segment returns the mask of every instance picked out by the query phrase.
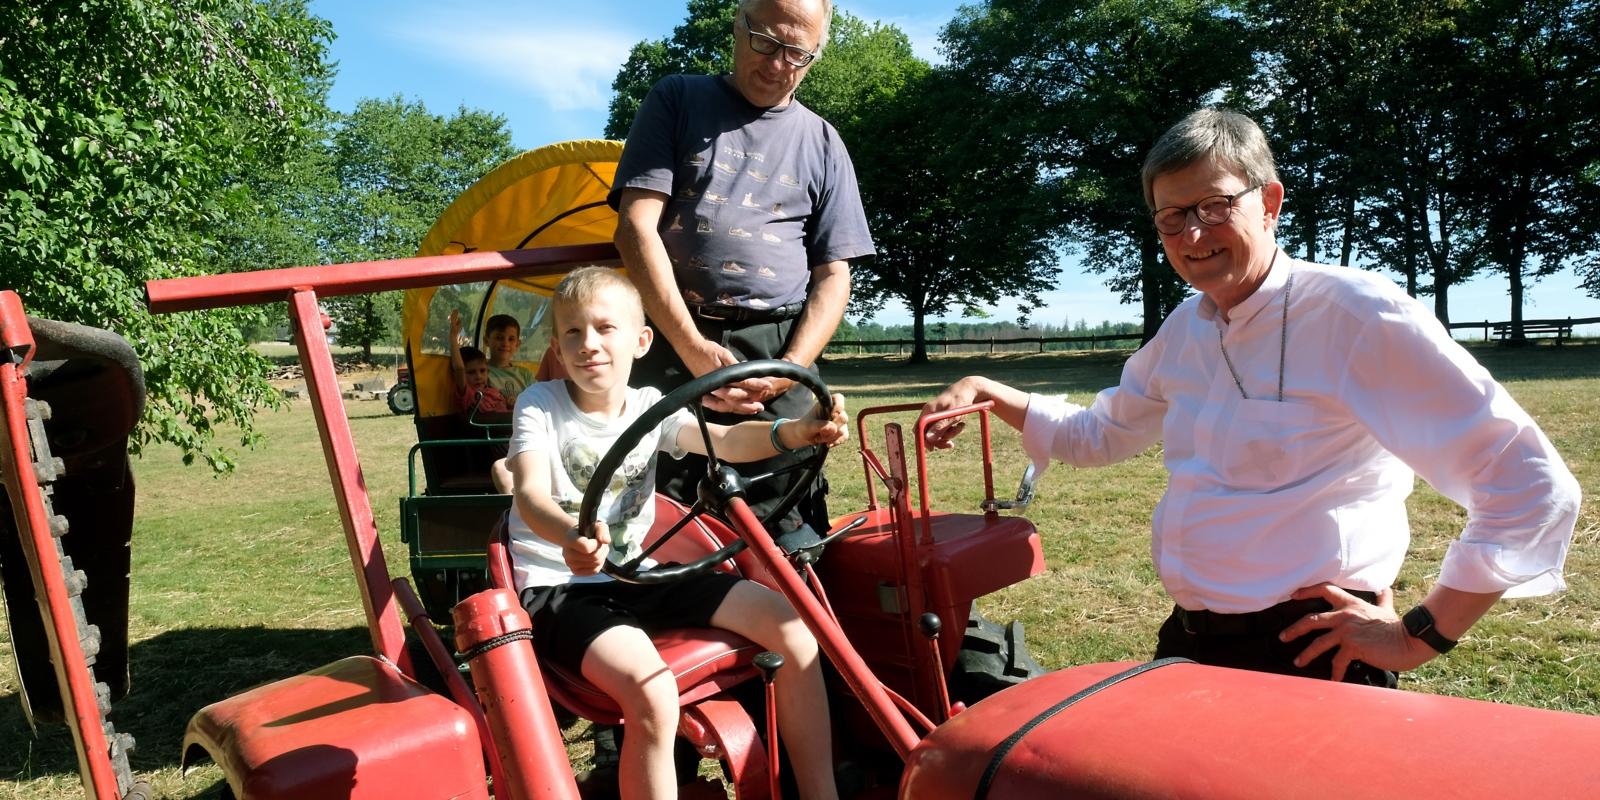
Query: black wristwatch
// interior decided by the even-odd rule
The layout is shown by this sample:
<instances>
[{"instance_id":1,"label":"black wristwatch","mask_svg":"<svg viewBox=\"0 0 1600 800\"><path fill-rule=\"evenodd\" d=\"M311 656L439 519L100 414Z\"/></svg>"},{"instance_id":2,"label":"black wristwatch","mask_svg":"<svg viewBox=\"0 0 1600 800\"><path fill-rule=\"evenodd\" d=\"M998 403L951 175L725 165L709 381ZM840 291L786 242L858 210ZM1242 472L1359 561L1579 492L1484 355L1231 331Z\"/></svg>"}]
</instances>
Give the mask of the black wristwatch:
<instances>
[{"instance_id":1,"label":"black wristwatch","mask_svg":"<svg viewBox=\"0 0 1600 800\"><path fill-rule=\"evenodd\" d=\"M1401 619L1409 635L1419 639L1436 651L1441 654L1447 653L1457 645L1457 641L1446 638L1437 631L1434 618L1429 610L1424 605L1418 605L1409 610Z\"/></svg>"}]
</instances>

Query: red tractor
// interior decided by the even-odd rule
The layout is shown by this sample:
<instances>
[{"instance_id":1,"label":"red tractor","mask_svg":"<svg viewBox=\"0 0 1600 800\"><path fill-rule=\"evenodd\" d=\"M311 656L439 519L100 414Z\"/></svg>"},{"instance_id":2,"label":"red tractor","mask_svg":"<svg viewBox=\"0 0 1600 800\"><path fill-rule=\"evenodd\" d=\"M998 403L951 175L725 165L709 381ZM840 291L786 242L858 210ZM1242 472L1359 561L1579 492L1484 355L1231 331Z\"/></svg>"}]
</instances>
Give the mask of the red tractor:
<instances>
[{"instance_id":1,"label":"red tractor","mask_svg":"<svg viewBox=\"0 0 1600 800\"><path fill-rule=\"evenodd\" d=\"M835 669L836 742L858 770L842 782L853 796L915 798L1380 796L1593 797L1600 791L1600 718L1170 662L1084 665L1028 680L968 706L950 697L951 625L964 625L970 600L1042 568L1037 534L1024 518L1004 515L992 489L992 459L984 458L988 500L976 514L933 511L924 479L913 502L908 462L926 478L921 419L909 432L887 423L879 447L869 445L867 420L886 408L858 414L863 460L875 486L867 510L842 516L818 545L784 552L741 499L742 480L722 470L708 478L692 510L661 499L653 546L678 572L733 568L782 592L805 619ZM151 309L164 312L288 299L355 577L360 587L373 648L209 705L191 719L184 742L187 757L209 756L221 765L233 795L243 798L416 797L573 798L579 796L555 719L555 704L601 722L622 722L604 697L577 677L538 662L529 640L536 635L508 586L504 558L489 532L489 585L453 608L454 648L442 641L406 578L389 574L317 312L318 297L416 286L557 274L580 264L615 264L608 244L487 252L163 281L147 286ZM59 557L66 526L50 507L62 464L49 454L51 415L27 396L38 347L15 294L4 293L0 312L0 385L6 442L0 461L67 718L77 734L86 789L96 798L132 797L142 792L119 757L127 743L103 721L110 694L90 674L97 636L73 605L84 579ZM782 669L742 639L717 631L681 630L656 638L679 683L684 710L680 733L699 754L723 760L737 797L756 798L780 793L771 717L739 701L742 688L784 678ZM670 394L635 426L636 431L726 382L769 373L797 379L820 398L827 387L776 362L755 362L709 374ZM407 624L444 683L437 691L407 644ZM980 406L950 412L975 415L986 429L987 411ZM597 467L614 470L626 441ZM633 580L671 580L669 573L629 575ZM821 470L820 451L806 474Z\"/></svg>"},{"instance_id":2,"label":"red tractor","mask_svg":"<svg viewBox=\"0 0 1600 800\"><path fill-rule=\"evenodd\" d=\"M868 488L866 509L840 516L817 541L778 544L741 499L743 478L715 470L691 509L659 497L651 551L677 568L624 576L653 582L700 570L729 569L784 593L814 633L829 660L841 790L860 798L1204 797L1600 797L1600 718L1170 662L1091 664L1045 674L1027 658L1019 632L972 622L972 600L1038 573L1044 565L1035 526L1015 513L1029 498L1028 480L1015 501L996 496L986 407L950 411L978 417L986 501L969 513L933 510L921 419L910 428L884 419L905 406L860 409L856 432ZM182 745L186 763L205 756L220 764L231 794L240 798L578 798L556 715L626 726L615 706L580 678L535 658L529 620L515 598L498 523L510 505L483 472L502 433L451 412L445 319L456 310L475 336L492 313L514 313L527 341L542 342L543 295L574 266L617 263L614 214L603 203L621 146L612 142L571 142L525 153L487 176L444 212L415 258L156 281L146 289L154 313L287 301L371 648L208 705L190 720ZM73 730L85 791L98 799L147 796L128 766L129 738L105 720L127 685L127 546L134 498L126 445L143 397L138 361L124 342L101 331L26 318L15 293L0 292L0 469L11 511L0 528L0 562L26 707L35 718L65 720ZM401 288L407 291L405 412L414 414L422 476L401 501L401 535L409 546L411 578L390 574L339 390L318 299ZM783 794L768 686L785 678L782 666L747 641L719 630L672 630L655 641L679 681L683 752L720 761L738 798ZM827 387L776 362L735 365L684 385L638 422L637 429L730 380L781 373L825 399ZM805 466L814 478L825 452ZM536 368L537 352L517 356Z\"/></svg>"}]
</instances>

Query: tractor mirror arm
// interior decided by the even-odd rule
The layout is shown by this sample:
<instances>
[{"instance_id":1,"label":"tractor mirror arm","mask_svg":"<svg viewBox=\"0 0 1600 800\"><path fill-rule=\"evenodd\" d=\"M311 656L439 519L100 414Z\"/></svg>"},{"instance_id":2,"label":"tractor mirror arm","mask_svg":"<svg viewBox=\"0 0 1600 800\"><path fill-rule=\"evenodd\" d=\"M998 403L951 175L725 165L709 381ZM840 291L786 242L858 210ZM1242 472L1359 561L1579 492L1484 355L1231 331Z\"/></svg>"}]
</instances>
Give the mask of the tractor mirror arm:
<instances>
[{"instance_id":1,"label":"tractor mirror arm","mask_svg":"<svg viewBox=\"0 0 1600 800\"><path fill-rule=\"evenodd\" d=\"M1034 467L1031 463L1025 468L1021 478L1015 499L1007 501L994 500L984 502L982 509L986 512L990 512L1004 509L1022 511L1030 504L1035 495L1035 489L1038 476Z\"/></svg>"}]
</instances>

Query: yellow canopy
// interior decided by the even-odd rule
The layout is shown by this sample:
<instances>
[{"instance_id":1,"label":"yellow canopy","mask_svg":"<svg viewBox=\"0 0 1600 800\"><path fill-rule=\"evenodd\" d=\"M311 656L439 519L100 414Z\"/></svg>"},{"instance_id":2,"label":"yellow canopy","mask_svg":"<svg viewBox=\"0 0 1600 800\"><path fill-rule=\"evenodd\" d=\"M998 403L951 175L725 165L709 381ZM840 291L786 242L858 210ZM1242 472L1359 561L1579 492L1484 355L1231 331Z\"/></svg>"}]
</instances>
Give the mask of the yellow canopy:
<instances>
[{"instance_id":1,"label":"yellow canopy","mask_svg":"<svg viewBox=\"0 0 1600 800\"><path fill-rule=\"evenodd\" d=\"M578 140L544 146L508 160L467 189L443 213L420 245L417 256L611 242L618 218L606 203L622 148L620 141ZM450 310L461 311L464 332L481 344L489 316L504 313L517 318L522 327L523 345L516 362L535 370L548 342L548 321L544 319L545 301L561 276L545 276L451 287L429 287L407 291L403 302L402 323L420 417L453 413L448 338Z\"/></svg>"}]
</instances>

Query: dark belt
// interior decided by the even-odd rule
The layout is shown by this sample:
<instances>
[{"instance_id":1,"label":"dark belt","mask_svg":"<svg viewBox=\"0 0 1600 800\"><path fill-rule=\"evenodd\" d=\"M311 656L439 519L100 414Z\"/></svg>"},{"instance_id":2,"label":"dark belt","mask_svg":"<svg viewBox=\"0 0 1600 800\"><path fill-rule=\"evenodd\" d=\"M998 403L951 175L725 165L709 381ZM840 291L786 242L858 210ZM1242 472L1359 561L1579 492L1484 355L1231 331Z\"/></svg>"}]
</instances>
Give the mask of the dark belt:
<instances>
[{"instance_id":1,"label":"dark belt","mask_svg":"<svg viewBox=\"0 0 1600 800\"><path fill-rule=\"evenodd\" d=\"M1332 607L1320 597L1302 600L1290 600L1259 611L1237 614L1228 614L1202 610L1189 610L1175 605L1173 614L1179 621L1186 633L1196 635L1232 636L1264 634L1275 634L1305 615L1328 610ZM1344 590L1368 603L1376 603L1376 593L1357 590Z\"/></svg>"},{"instance_id":2,"label":"dark belt","mask_svg":"<svg viewBox=\"0 0 1600 800\"><path fill-rule=\"evenodd\" d=\"M687 306L691 315L699 319L716 322L777 322L798 316L803 309L803 301L774 308L762 309L740 306L713 304Z\"/></svg>"}]
</instances>

